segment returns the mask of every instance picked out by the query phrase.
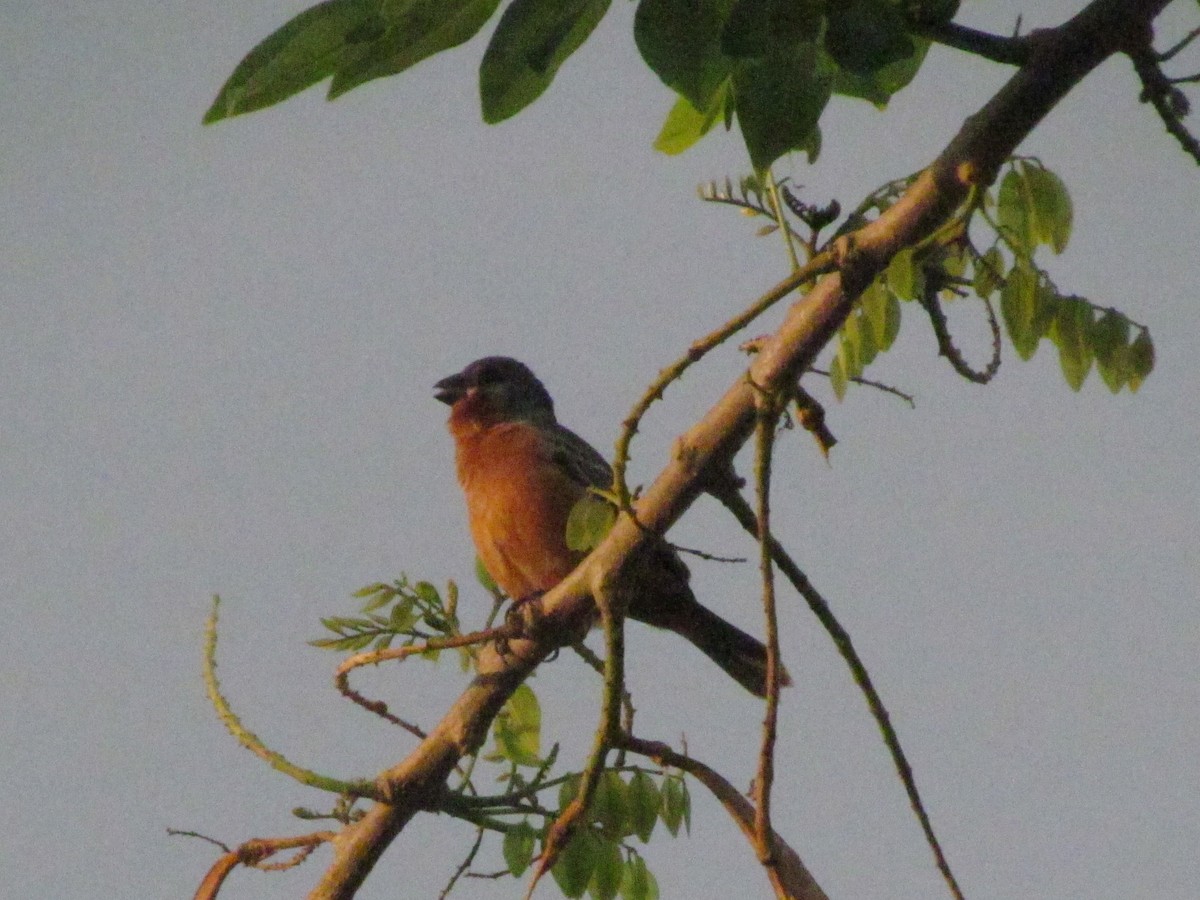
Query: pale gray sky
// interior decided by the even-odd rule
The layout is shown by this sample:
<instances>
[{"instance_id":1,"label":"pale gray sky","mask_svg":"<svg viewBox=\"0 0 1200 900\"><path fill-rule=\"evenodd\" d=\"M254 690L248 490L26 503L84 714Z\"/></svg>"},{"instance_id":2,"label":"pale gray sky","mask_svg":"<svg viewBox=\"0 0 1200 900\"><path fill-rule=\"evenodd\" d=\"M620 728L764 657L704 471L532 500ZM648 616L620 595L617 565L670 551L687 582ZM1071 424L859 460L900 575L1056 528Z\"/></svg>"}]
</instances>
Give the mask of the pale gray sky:
<instances>
[{"instance_id":1,"label":"pale gray sky","mask_svg":"<svg viewBox=\"0 0 1200 900\"><path fill-rule=\"evenodd\" d=\"M204 698L199 671L201 631L213 591L225 597L220 676L246 724L295 761L340 776L367 776L407 753L411 739L345 703L330 688L335 656L307 647L322 615L351 613L354 588L401 572L464 585L463 609L484 614L434 381L486 352L518 355L545 379L567 424L607 451L629 406L658 368L785 273L781 248L732 211L696 201L696 183L746 171L738 140L719 135L671 160L649 149L672 98L639 63L629 34L633 5L620 4L538 104L499 128L479 123L475 76L482 40L325 105L319 88L267 112L201 129L201 114L242 54L306 3L274 0L165 5L135 0L9 4L0 36L0 198L7 222L0 230L0 590L9 606L0 638L0 872L11 897L189 897L214 855L203 842L166 838L166 827L194 829L226 841L306 831L288 810L326 802L265 767L226 735ZM1075 197L1076 232L1066 256L1047 262L1057 283L1151 326L1159 366L1138 395L1111 396L1095 375L1073 395L1048 344L1029 365L1008 357L992 386L967 386L937 358L932 336L910 308L897 346L870 373L918 396L917 410L865 389L828 408L839 444L827 466L804 435L781 441L775 499L777 529L850 629L890 708L953 866L970 898L1193 898L1200 875L1200 679L1200 511L1196 173L1138 97L1128 62L1114 60L1072 94L1023 148L1063 176ZM784 705L775 820L832 897L920 900L945 894L876 731L841 662L796 599L783 600L786 661L796 681ZM916 83L883 115L860 103L834 101L818 166L781 165L815 199L854 203L873 186L925 164L1009 73L938 49ZM687 744L741 785L749 782L761 709L681 641L632 626L628 655L643 735ZM750 850L699 788L692 838L655 841L646 855L668 898L767 895ZM425 816L397 841L362 897L434 897L472 840L456 823ZM734 378L742 360L731 350L718 353L654 410L635 449L635 479L651 479L671 438ZM593 729L597 681L566 656L537 675L547 734L577 761ZM464 683L453 665L370 672L359 684L420 723L431 724ZM698 594L721 613L757 630L754 567L693 563ZM966 20L998 30L1056 22L1082 3L966 3ZM295 873L235 873L228 897L300 897L328 857L321 852ZM677 528L678 541L732 554L752 548L704 501ZM975 308L954 317L967 353L983 359L988 342ZM1195 5L1175 3L1162 28L1172 39L1194 24ZM468 881L459 897L514 896L515 888Z\"/></svg>"}]
</instances>

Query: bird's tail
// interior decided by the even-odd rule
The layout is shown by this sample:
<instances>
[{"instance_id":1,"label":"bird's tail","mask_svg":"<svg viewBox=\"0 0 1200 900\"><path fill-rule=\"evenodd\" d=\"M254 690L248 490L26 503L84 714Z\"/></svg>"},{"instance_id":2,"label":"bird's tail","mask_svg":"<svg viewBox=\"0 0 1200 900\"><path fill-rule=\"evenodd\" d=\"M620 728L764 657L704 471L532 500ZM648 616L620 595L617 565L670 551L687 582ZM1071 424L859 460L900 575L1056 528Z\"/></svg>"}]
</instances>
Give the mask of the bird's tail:
<instances>
[{"instance_id":1,"label":"bird's tail","mask_svg":"<svg viewBox=\"0 0 1200 900\"><path fill-rule=\"evenodd\" d=\"M762 642L728 622L698 602L694 601L672 612L669 621L655 622L687 639L747 690L759 697L766 697L767 666L766 647ZM788 685L792 682L785 669L781 670L780 685Z\"/></svg>"}]
</instances>

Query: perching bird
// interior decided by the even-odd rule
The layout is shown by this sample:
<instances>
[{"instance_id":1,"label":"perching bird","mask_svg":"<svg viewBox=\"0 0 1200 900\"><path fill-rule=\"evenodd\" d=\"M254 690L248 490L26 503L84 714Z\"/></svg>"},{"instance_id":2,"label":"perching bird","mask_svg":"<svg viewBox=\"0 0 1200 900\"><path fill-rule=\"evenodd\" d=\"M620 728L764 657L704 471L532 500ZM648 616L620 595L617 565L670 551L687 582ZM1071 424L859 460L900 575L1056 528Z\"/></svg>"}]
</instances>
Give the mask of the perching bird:
<instances>
[{"instance_id":1,"label":"perching bird","mask_svg":"<svg viewBox=\"0 0 1200 900\"><path fill-rule=\"evenodd\" d=\"M490 576L516 602L551 589L574 569L585 554L568 548L566 538L567 517L589 486L608 489L612 478L610 466L592 446L556 421L552 397L527 366L508 357L485 357L435 384L435 397L451 406L449 428L456 446L457 475L466 497L470 528L479 557ZM651 539L629 569L627 613L631 618L675 632L690 641L749 691L761 697L766 694L766 649L763 644L698 603L688 584L689 571L676 552L662 539Z\"/></svg>"}]
</instances>

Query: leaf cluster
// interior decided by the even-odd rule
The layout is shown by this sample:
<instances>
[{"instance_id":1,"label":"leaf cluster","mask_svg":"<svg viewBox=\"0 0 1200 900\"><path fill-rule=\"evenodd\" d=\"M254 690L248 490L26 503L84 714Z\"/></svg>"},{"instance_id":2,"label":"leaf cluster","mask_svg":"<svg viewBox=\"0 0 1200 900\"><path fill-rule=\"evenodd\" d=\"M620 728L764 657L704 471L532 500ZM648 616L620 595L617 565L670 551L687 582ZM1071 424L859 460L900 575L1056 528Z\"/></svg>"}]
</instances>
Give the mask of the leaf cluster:
<instances>
[{"instance_id":1,"label":"leaf cluster","mask_svg":"<svg viewBox=\"0 0 1200 900\"><path fill-rule=\"evenodd\" d=\"M364 600L360 616L351 617L339 616L321 618L321 624L335 636L316 639L309 642L312 646L342 652L388 649L399 638L403 647L436 637L451 637L461 634L456 611L457 601L457 586L452 582L448 583L444 598L434 585L426 581L412 582L404 575L390 583L372 583L355 592L354 597ZM440 651L430 649L426 655L435 660ZM461 648L468 655L463 662L469 661L469 650Z\"/></svg>"},{"instance_id":2,"label":"leaf cluster","mask_svg":"<svg viewBox=\"0 0 1200 900\"><path fill-rule=\"evenodd\" d=\"M695 143L719 121L730 129L736 119L755 169L762 172L783 154L800 149L814 159L820 147L819 119L832 94L863 98L882 107L916 75L930 42L914 33L914 25L949 20L958 4L933 0L640 0L635 14L634 39L645 62L678 97L655 143L662 152L678 153ZM372 80L399 74L430 56L462 44L478 33L500 7L500 0L326 0L294 17L251 50L233 71L206 114L205 123L268 107L328 78L330 100ZM479 84L483 119L493 124L519 113L547 89L562 64L584 43L608 11L612 0L511 0L501 15L480 63Z\"/></svg>"},{"instance_id":3,"label":"leaf cluster","mask_svg":"<svg viewBox=\"0 0 1200 900\"><path fill-rule=\"evenodd\" d=\"M913 33L910 23L918 15L941 17L948 11L933 3L903 4L880 0L640 0L635 20L635 39L646 63L678 97L655 142L656 149L673 154L689 148L721 121L729 129L736 118L754 168L760 174L785 153L802 150L813 160L820 149L819 119L833 94L865 99L881 107L913 79L923 61L930 42Z\"/></svg>"},{"instance_id":4,"label":"leaf cluster","mask_svg":"<svg viewBox=\"0 0 1200 900\"><path fill-rule=\"evenodd\" d=\"M481 841L487 833L499 835L507 873L519 878L545 848L551 828L580 791L582 772L557 772L558 745L542 753L542 711L534 690L526 683L517 687L490 725L491 745L460 771L460 782L442 799L442 811L477 825ZM619 764L603 772L588 811L550 871L565 897L590 896L595 900L655 900L659 895L656 879L631 840L648 843L659 821L673 837L682 827L690 831L691 801L682 773ZM387 649L398 638L406 645L436 637L461 635L456 610L457 591L452 581L443 595L431 583L402 576L389 583L377 582L358 590L354 596L364 601L361 616L322 618L322 624L335 635L310 642L314 645L344 652ZM598 541L611 524L611 501L600 495L588 495L579 505L578 540ZM480 795L478 764L488 764L505 792L487 796ZM469 647L460 647L465 669L472 659ZM438 652L431 650L419 656L435 660Z\"/></svg>"},{"instance_id":5,"label":"leaf cluster","mask_svg":"<svg viewBox=\"0 0 1200 900\"><path fill-rule=\"evenodd\" d=\"M673 837L683 828L690 831L691 798L681 774L620 765L603 772L587 813L550 871L565 897L578 897L588 894L595 900L610 900L618 895L627 900L653 900L658 897L657 881L630 839L648 843L659 821ZM490 825L502 833L501 851L509 874L520 878L544 848L551 826L579 793L582 774L575 772L555 776L551 773L557 758L557 745L544 757L540 754L541 711L534 691L525 683L514 692L492 724L493 747L479 758L507 766L498 779L508 785L508 792L498 797L470 797L470 809L487 816ZM460 797L474 789L464 783ZM538 798L553 796L553 805Z\"/></svg>"},{"instance_id":6,"label":"leaf cluster","mask_svg":"<svg viewBox=\"0 0 1200 900\"><path fill-rule=\"evenodd\" d=\"M681 827L690 828L690 798L685 781L679 774L655 773L640 769L627 773L611 770L604 772L585 821L576 830L550 870L564 896L574 898L587 894L595 900L609 900L619 895L626 900L653 900L659 896L657 881L641 854L627 840L635 837L643 844L647 843L660 820L673 837ZM526 871L545 842L553 817L548 815L536 829L527 816L508 829L502 841L502 853L509 872L518 877ZM577 795L580 775L575 774L560 781L558 815Z\"/></svg>"},{"instance_id":7,"label":"leaf cluster","mask_svg":"<svg viewBox=\"0 0 1200 900\"><path fill-rule=\"evenodd\" d=\"M1148 329L1115 309L1060 290L1034 258L1042 247L1061 254L1069 243L1073 221L1073 204L1062 180L1035 158L1012 158L997 188L980 192L955 219L922 245L898 251L882 274L865 291L839 331L829 370L834 393L842 399L851 380L859 379L877 356L891 348L899 333L904 303L917 302L934 317L941 317L939 304L973 296L982 302L999 347L999 327L992 302L999 300L1000 321L1018 357L1030 360L1044 338L1057 348L1064 378L1073 390L1079 391L1094 365L1110 392L1137 391L1154 366L1154 348ZM703 199L737 206L747 214L772 219L758 234L770 234L783 219L756 175L718 186L714 183L700 190ZM836 231L835 237L858 229L892 205L916 176L883 184L850 213ZM787 200L786 209L798 217L813 208L800 203L780 180L778 187ZM954 357L959 351L939 332L942 354ZM990 369L999 364L998 354Z\"/></svg>"}]
</instances>

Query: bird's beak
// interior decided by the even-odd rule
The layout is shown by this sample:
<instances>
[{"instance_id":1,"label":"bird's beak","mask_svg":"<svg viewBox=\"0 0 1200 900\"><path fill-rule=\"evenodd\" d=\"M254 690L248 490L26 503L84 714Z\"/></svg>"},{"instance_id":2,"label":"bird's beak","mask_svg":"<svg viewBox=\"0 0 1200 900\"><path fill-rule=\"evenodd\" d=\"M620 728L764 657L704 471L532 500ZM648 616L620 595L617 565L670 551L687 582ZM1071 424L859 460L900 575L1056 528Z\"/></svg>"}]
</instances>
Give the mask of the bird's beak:
<instances>
[{"instance_id":1,"label":"bird's beak","mask_svg":"<svg viewBox=\"0 0 1200 900\"><path fill-rule=\"evenodd\" d=\"M434 386L434 395L436 399L448 405L452 405L468 393L466 381L462 374L458 373L445 378L437 382Z\"/></svg>"}]
</instances>

